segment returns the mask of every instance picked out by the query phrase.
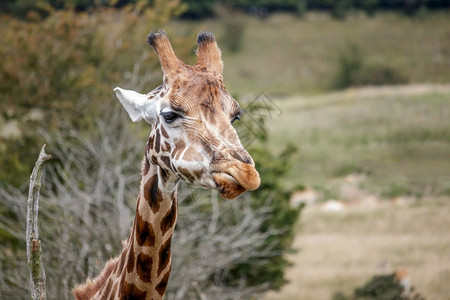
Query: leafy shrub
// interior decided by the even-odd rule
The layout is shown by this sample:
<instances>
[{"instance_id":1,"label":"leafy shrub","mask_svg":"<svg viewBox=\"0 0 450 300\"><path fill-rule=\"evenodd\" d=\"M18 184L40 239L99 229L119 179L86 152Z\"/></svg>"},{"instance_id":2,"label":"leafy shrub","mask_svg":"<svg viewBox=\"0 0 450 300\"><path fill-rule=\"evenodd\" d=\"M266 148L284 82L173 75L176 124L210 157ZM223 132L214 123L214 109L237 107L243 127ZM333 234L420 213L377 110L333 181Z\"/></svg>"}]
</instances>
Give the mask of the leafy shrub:
<instances>
[{"instance_id":1,"label":"leafy shrub","mask_svg":"<svg viewBox=\"0 0 450 300\"><path fill-rule=\"evenodd\" d=\"M364 286L355 289L354 294L356 299L377 299L382 300L407 299L403 295L404 288L400 284L395 278L395 274L388 275L375 276L368 282Z\"/></svg>"},{"instance_id":2,"label":"leafy shrub","mask_svg":"<svg viewBox=\"0 0 450 300\"><path fill-rule=\"evenodd\" d=\"M332 84L334 88L340 89L355 86L393 84L398 84L407 83L409 79L398 70L386 64L373 62L368 62L366 56L365 58L360 48L353 44L348 46L338 54L337 63L337 71Z\"/></svg>"},{"instance_id":3,"label":"leafy shrub","mask_svg":"<svg viewBox=\"0 0 450 300\"><path fill-rule=\"evenodd\" d=\"M423 300L424 298L412 288L412 290L406 293L405 292L404 288L400 282L396 277L395 273L391 274L385 275L377 275L375 276L365 284L361 287L354 289L354 296L345 296L342 292L338 292L333 295L333 300Z\"/></svg>"},{"instance_id":4,"label":"leafy shrub","mask_svg":"<svg viewBox=\"0 0 450 300\"><path fill-rule=\"evenodd\" d=\"M225 23L225 30L223 35L221 41L226 48L231 52L236 52L242 48L242 44L244 36L245 27L241 22L236 19L228 20Z\"/></svg>"},{"instance_id":5,"label":"leafy shrub","mask_svg":"<svg viewBox=\"0 0 450 300\"><path fill-rule=\"evenodd\" d=\"M351 6L351 1L349 0L337 0L339 1L334 1L332 7L331 12L331 16L337 19L345 19Z\"/></svg>"},{"instance_id":6,"label":"leafy shrub","mask_svg":"<svg viewBox=\"0 0 450 300\"><path fill-rule=\"evenodd\" d=\"M360 71L360 75L359 73L354 80L354 85L360 86L365 85L373 85L396 84L403 84L408 82L408 80L404 74L390 66L384 64L374 63L366 63Z\"/></svg>"},{"instance_id":7,"label":"leafy shrub","mask_svg":"<svg viewBox=\"0 0 450 300\"><path fill-rule=\"evenodd\" d=\"M362 54L359 48L355 45L348 45L346 49L342 51L338 54L337 65L337 73L333 83L334 87L339 88L344 88L352 86L361 70L363 65L363 59Z\"/></svg>"}]
</instances>

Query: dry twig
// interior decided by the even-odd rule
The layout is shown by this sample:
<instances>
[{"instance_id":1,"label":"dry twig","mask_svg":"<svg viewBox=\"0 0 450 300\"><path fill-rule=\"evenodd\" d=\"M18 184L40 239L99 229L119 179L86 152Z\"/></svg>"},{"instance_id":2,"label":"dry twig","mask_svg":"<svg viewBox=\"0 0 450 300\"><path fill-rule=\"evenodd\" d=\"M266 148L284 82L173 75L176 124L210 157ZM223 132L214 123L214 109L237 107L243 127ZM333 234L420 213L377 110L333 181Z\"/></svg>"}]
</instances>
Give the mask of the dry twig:
<instances>
[{"instance_id":1,"label":"dry twig","mask_svg":"<svg viewBox=\"0 0 450 300\"><path fill-rule=\"evenodd\" d=\"M27 255L31 276L30 282L31 288L32 299L36 300L37 299L42 300L46 299L45 279L46 281L45 272L41 258L41 241L39 240L38 223L39 197L41 185L41 178L43 165L52 158L51 155L47 155L45 152L45 143L41 149L41 150L37 161L30 177L29 193L27 203L27 217L26 240Z\"/></svg>"}]
</instances>

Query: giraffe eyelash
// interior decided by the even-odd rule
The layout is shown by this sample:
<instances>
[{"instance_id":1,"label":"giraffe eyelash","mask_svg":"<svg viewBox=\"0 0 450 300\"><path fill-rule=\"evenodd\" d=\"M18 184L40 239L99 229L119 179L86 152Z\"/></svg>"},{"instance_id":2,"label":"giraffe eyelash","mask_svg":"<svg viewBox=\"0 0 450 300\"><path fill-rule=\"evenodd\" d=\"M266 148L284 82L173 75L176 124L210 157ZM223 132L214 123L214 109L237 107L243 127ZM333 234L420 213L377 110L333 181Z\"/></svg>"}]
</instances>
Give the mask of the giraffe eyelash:
<instances>
[{"instance_id":1,"label":"giraffe eyelash","mask_svg":"<svg viewBox=\"0 0 450 300\"><path fill-rule=\"evenodd\" d=\"M181 115L172 111L169 111L165 112L161 112L160 114L164 119L165 122L171 124L169 123L173 123L176 120L183 117Z\"/></svg>"}]
</instances>

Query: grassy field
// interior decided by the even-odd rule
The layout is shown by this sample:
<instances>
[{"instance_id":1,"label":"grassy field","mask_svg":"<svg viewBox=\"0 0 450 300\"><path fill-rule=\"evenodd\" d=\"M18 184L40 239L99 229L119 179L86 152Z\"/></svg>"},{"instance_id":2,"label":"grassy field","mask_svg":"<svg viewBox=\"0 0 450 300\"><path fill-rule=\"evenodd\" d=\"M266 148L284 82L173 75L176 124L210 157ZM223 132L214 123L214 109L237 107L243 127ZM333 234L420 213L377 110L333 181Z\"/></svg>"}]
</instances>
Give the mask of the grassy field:
<instances>
[{"instance_id":1,"label":"grassy field","mask_svg":"<svg viewBox=\"0 0 450 300\"><path fill-rule=\"evenodd\" d=\"M282 111L281 116L269 121L270 145L275 150L281 145L291 142L299 148L298 157L292 169L290 179L286 182L287 186L292 187L299 184L317 188L333 196L334 186L329 181L334 178L341 177L351 173L363 173L368 175L366 188L385 197L392 197L407 193L418 196L428 193L437 194L450 194L450 87L414 86L392 88L378 88L355 89L327 96L307 98L293 97L275 102Z\"/></svg>"},{"instance_id":2,"label":"grassy field","mask_svg":"<svg viewBox=\"0 0 450 300\"><path fill-rule=\"evenodd\" d=\"M239 95L264 91L273 95L311 94L331 89L337 71L339 56L347 51L350 44L358 48L364 62L373 66L385 66L404 77L411 83L421 83L425 82L442 83L450 82L450 22L449 13L431 13L421 17L410 18L402 15L385 13L369 18L363 14L356 14L343 21L335 20L324 14L308 14L304 19L286 14L277 14L264 19L260 19L235 15L225 15L221 18L199 22L173 21L167 29L179 34L192 35L201 30L213 31L217 37L223 52L225 65L224 76L228 89L233 93ZM242 35L241 49L235 52L230 51L228 45ZM235 28L240 26L240 32Z\"/></svg>"},{"instance_id":3,"label":"grassy field","mask_svg":"<svg viewBox=\"0 0 450 300\"><path fill-rule=\"evenodd\" d=\"M266 300L321 299L331 299L333 293L340 291L349 294L379 272L377 265L387 260L395 271L398 267L407 269L412 279L412 284L428 299L450 299L450 265L450 225L448 216L450 212L450 86L411 86L355 89L318 97L292 97L275 102L282 111L281 116L270 120L271 147L275 149L289 141L300 147L298 157L294 164L287 186L303 185L318 190L319 200L338 199L348 204L343 188L347 183L345 177L352 174L364 174L364 180L357 182L354 188L379 200L379 205L371 209L351 208L339 213L322 212L317 206L307 207L298 226L298 234L293 246L299 251L289 257L294 265L287 273L290 283L281 292L268 294ZM407 195L414 200L403 206L395 206L389 200L395 197Z\"/></svg>"},{"instance_id":4,"label":"grassy field","mask_svg":"<svg viewBox=\"0 0 450 300\"><path fill-rule=\"evenodd\" d=\"M380 274L380 263L389 262L391 272L400 268L406 269L416 290L430 300L441 300L450 299L450 263L450 218L450 197L439 199L425 199L421 202L410 206L395 207L390 205L385 205L372 210L353 209L338 213L323 212L315 208L306 208L298 227L298 234L293 246L299 251L288 258L295 265L287 270L287 276L290 281L280 292L267 295L266 300L296 300L301 299L330 300L335 292L340 291L350 296L356 287L360 287L376 274Z\"/></svg>"}]
</instances>

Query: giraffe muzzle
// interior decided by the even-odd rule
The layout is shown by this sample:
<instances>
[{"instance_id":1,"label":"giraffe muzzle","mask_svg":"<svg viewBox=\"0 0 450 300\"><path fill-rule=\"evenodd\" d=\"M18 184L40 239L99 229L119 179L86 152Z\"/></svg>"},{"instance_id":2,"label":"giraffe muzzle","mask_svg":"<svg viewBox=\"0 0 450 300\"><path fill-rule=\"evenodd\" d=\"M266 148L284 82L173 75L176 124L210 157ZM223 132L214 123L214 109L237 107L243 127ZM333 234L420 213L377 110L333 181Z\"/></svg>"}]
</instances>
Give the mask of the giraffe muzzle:
<instances>
[{"instance_id":1,"label":"giraffe muzzle","mask_svg":"<svg viewBox=\"0 0 450 300\"><path fill-rule=\"evenodd\" d=\"M227 199L231 199L235 198L243 193L248 190L254 190L258 188L260 184L260 179L259 174L253 165L245 163L236 163L220 172L215 172L212 176L214 181L221 196Z\"/></svg>"}]
</instances>

